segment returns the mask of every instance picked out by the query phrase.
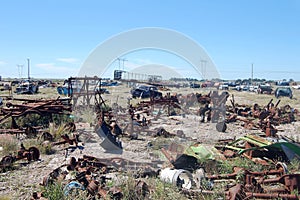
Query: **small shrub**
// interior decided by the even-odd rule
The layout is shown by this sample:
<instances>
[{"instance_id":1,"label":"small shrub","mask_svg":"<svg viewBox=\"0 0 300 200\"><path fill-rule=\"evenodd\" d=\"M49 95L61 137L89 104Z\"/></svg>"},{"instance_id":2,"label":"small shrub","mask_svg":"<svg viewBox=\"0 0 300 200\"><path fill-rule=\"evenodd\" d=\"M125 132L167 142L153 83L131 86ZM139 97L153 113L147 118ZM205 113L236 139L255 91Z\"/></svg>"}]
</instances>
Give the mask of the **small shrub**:
<instances>
[{"instance_id":1,"label":"small shrub","mask_svg":"<svg viewBox=\"0 0 300 200\"><path fill-rule=\"evenodd\" d=\"M49 132L54 138L54 140L56 140L60 139L62 135L69 133L68 127L67 127L63 124L61 124L57 126L54 124L50 124L49 128Z\"/></svg>"},{"instance_id":2,"label":"small shrub","mask_svg":"<svg viewBox=\"0 0 300 200\"><path fill-rule=\"evenodd\" d=\"M59 183L53 183L55 184L48 185L43 192L43 195L50 200L53 200L64 199L63 188L61 184Z\"/></svg>"}]
</instances>

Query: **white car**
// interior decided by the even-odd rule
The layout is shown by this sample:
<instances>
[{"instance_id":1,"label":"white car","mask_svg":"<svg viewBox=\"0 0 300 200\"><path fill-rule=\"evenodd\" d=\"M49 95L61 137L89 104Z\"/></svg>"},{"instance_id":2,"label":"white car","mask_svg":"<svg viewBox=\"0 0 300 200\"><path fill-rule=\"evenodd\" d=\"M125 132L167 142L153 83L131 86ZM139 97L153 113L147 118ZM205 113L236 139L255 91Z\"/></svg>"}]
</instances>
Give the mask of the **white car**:
<instances>
[{"instance_id":1,"label":"white car","mask_svg":"<svg viewBox=\"0 0 300 200\"><path fill-rule=\"evenodd\" d=\"M292 86L292 88L296 89L300 89L300 85L296 85Z\"/></svg>"},{"instance_id":2,"label":"white car","mask_svg":"<svg viewBox=\"0 0 300 200\"><path fill-rule=\"evenodd\" d=\"M228 90L229 88L230 87L226 84L222 84L219 86L219 90Z\"/></svg>"}]
</instances>

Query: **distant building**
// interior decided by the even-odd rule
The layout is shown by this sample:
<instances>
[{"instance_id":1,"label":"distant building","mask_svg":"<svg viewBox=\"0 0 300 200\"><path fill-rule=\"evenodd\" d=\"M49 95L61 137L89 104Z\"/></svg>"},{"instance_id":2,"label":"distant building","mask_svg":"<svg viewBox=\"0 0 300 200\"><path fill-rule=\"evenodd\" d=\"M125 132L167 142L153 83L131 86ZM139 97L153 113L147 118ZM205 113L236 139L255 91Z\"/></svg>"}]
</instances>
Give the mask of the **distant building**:
<instances>
[{"instance_id":1,"label":"distant building","mask_svg":"<svg viewBox=\"0 0 300 200\"><path fill-rule=\"evenodd\" d=\"M122 79L122 72L124 71L118 70L114 70L114 80L118 80Z\"/></svg>"}]
</instances>

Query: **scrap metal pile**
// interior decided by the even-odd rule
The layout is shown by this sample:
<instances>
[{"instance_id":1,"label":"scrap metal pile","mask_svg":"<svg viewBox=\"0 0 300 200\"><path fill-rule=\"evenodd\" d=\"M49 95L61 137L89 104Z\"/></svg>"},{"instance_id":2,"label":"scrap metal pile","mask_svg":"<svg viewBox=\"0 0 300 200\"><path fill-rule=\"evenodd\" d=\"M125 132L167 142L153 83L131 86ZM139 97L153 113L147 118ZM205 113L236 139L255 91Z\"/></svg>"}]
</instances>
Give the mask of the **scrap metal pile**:
<instances>
[{"instance_id":1,"label":"scrap metal pile","mask_svg":"<svg viewBox=\"0 0 300 200\"><path fill-rule=\"evenodd\" d=\"M154 120L159 117L159 114L155 117L151 116L154 110L154 108L158 110L158 113L163 112L161 111L166 110L167 114L171 116L175 109L181 109L177 97L169 93L164 97L158 99L152 98L148 101L142 101L134 106L129 102L128 109L117 108L119 110L111 109L107 109L105 102L101 97L99 93L96 103L97 121L96 132L103 140L101 144L100 144L105 150L109 151L122 150L122 144L119 139L120 136L127 136L131 139L138 139L138 134L142 132L146 132L153 136L159 136L170 137L175 136L164 129L160 129L156 131L149 130L150 118ZM122 129L116 122L121 122L120 121L127 125Z\"/></svg>"},{"instance_id":2,"label":"scrap metal pile","mask_svg":"<svg viewBox=\"0 0 300 200\"><path fill-rule=\"evenodd\" d=\"M65 164L57 168L45 177L43 179L41 185L45 187L55 183L60 182L63 186L63 192L65 196L70 196L79 191L87 191L86 199L100 198L105 199L123 199L122 188L108 183L116 180L122 178L121 174L125 171L130 171L136 180L135 186L131 192L136 193L141 198L149 194L149 186L143 181L137 179L152 176L157 176L158 172L157 164L153 163L135 162L117 157L102 159L90 156L83 155L83 157L78 159L71 157L68 164ZM43 196L43 193L34 193L32 199L38 199Z\"/></svg>"},{"instance_id":3,"label":"scrap metal pile","mask_svg":"<svg viewBox=\"0 0 300 200\"><path fill-rule=\"evenodd\" d=\"M198 193L213 195L218 194L222 196L226 196L226 200L249 199L269 199L280 198L292 200L296 200L300 197L297 193L300 188L299 180L300 182L300 174L287 174L286 167L279 163L276 167L276 169L272 169L265 171L250 171L246 169L237 167L233 167L233 173L229 174L205 175L204 171L200 169L198 173L197 179L199 182L200 188L191 190L184 190L184 193L193 196ZM222 182L229 182L228 186L230 187L227 191L223 192L213 190L211 186Z\"/></svg>"},{"instance_id":4,"label":"scrap metal pile","mask_svg":"<svg viewBox=\"0 0 300 200\"><path fill-rule=\"evenodd\" d=\"M281 161L263 168L266 170L256 171L246 168L233 166L233 172L229 174L214 174L211 169L217 162L221 163L228 159L219 151L213 147L206 146L202 144L196 144L192 145L187 148L179 144L173 143L166 149L162 149L163 154L168 158L171 168L171 170L187 174L181 177L172 173L171 177L161 179L174 184L182 188L182 192L192 198L197 198L198 194L209 195L213 195L216 197L222 197L230 200L259 198L260 199L271 199L275 198L294 199L299 199L300 180L300 174L293 171L289 172L286 164ZM297 155L299 159L300 146L298 142L293 148L293 150L298 149ZM161 173L168 169L170 175L170 169L166 168Z\"/></svg>"},{"instance_id":5,"label":"scrap metal pile","mask_svg":"<svg viewBox=\"0 0 300 200\"><path fill-rule=\"evenodd\" d=\"M162 149L163 154L168 158L170 164L166 163L162 169L162 161L142 162L135 162L125 159L117 157L109 158L101 158L85 155L81 158L70 157L69 162L60 166L44 177L41 185L46 188L53 184L61 184L64 196L72 198L76 197L82 192L86 199L124 199L123 188L122 184L131 184L130 189L131 197L138 199L150 199L153 192L153 187L149 183L149 177L159 178L162 181L170 183L179 188L180 193L191 199L199 197L199 193L203 197L212 195L216 198L224 198L228 200L247 199L255 199L253 198L265 199L282 198L292 200L299 199L300 177L300 173L289 172L285 163L279 162L261 171L255 171L241 167L233 167L233 172L228 174L217 174L205 173L209 168L209 161L221 162L225 158L214 149L200 144L195 144L186 148L182 145L173 143L166 149ZM42 199L44 195L43 192L39 193L34 192L31 199ZM132 181L129 176L134 179ZM130 172L129 174L123 173Z\"/></svg>"},{"instance_id":6,"label":"scrap metal pile","mask_svg":"<svg viewBox=\"0 0 300 200\"><path fill-rule=\"evenodd\" d=\"M282 124L290 123L295 121L298 114L297 110L288 105L282 107L278 107L280 100L277 101L275 105L272 98L267 105L261 106L255 103L251 106L244 105L240 105L236 104L233 97L231 100L231 108L229 105L227 108L227 115L226 122L229 123L237 121L242 121L245 128L250 129L256 128L257 129L261 129L268 136L274 136L278 131L275 126Z\"/></svg>"},{"instance_id":7,"label":"scrap metal pile","mask_svg":"<svg viewBox=\"0 0 300 200\"><path fill-rule=\"evenodd\" d=\"M228 158L238 156L242 156L262 165L269 165L270 163L274 163L279 160L283 162L287 162L287 163L291 162L295 159L300 160L300 144L297 142L285 136L276 137L263 137L256 135L246 135L234 140L230 140L219 142L221 143L214 146L219 149L223 152L224 156Z\"/></svg>"},{"instance_id":8,"label":"scrap metal pile","mask_svg":"<svg viewBox=\"0 0 300 200\"><path fill-rule=\"evenodd\" d=\"M18 101L20 103L13 103L10 101L7 102L5 107L0 107L0 124L5 122L11 118L11 125L10 129L0 129L0 133L11 133L31 135L31 134L36 135L37 129L29 125L25 127L21 127L16 123L16 119L20 117L25 117L30 114L37 114L41 116L48 116L51 118L53 114L62 115L67 115L71 113L72 109L69 98L65 99L59 99L61 98L47 100L43 99L39 100L21 99L13 98L14 102Z\"/></svg>"}]
</instances>

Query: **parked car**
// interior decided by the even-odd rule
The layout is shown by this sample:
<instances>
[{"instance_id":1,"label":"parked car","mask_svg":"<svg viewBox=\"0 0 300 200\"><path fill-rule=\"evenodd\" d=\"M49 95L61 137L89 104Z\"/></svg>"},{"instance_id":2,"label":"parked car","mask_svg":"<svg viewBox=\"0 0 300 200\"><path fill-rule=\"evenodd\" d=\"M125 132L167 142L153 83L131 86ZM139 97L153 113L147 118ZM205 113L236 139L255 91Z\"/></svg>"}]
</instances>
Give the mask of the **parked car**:
<instances>
[{"instance_id":1,"label":"parked car","mask_svg":"<svg viewBox=\"0 0 300 200\"><path fill-rule=\"evenodd\" d=\"M275 97L278 98L282 96L285 96L290 98L291 100L293 95L292 92L292 91L290 87L278 87L275 91Z\"/></svg>"},{"instance_id":2,"label":"parked car","mask_svg":"<svg viewBox=\"0 0 300 200\"><path fill-rule=\"evenodd\" d=\"M257 92L260 94L271 94L273 90L271 86L269 85L259 85Z\"/></svg>"},{"instance_id":3,"label":"parked car","mask_svg":"<svg viewBox=\"0 0 300 200\"><path fill-rule=\"evenodd\" d=\"M300 85L295 85L291 86L295 89L299 89L298 90L300 89Z\"/></svg>"},{"instance_id":4,"label":"parked car","mask_svg":"<svg viewBox=\"0 0 300 200\"><path fill-rule=\"evenodd\" d=\"M289 86L289 82L285 81L277 81L275 84L279 86Z\"/></svg>"},{"instance_id":5,"label":"parked car","mask_svg":"<svg viewBox=\"0 0 300 200\"><path fill-rule=\"evenodd\" d=\"M248 85L242 85L241 88L242 86L242 91L249 91L250 90L250 86Z\"/></svg>"},{"instance_id":6,"label":"parked car","mask_svg":"<svg viewBox=\"0 0 300 200\"><path fill-rule=\"evenodd\" d=\"M228 82L227 86L228 85L230 87L236 87L237 86L236 82Z\"/></svg>"},{"instance_id":7,"label":"parked car","mask_svg":"<svg viewBox=\"0 0 300 200\"><path fill-rule=\"evenodd\" d=\"M38 86L37 82L36 82L29 80L25 80L21 82L20 82L18 86L16 87L16 91L14 91L18 94L34 94L38 92Z\"/></svg>"},{"instance_id":8,"label":"parked car","mask_svg":"<svg viewBox=\"0 0 300 200\"><path fill-rule=\"evenodd\" d=\"M196 83L190 83L190 88L200 88L200 84Z\"/></svg>"},{"instance_id":9,"label":"parked car","mask_svg":"<svg viewBox=\"0 0 300 200\"><path fill-rule=\"evenodd\" d=\"M133 98L148 98L152 97L154 98L158 98L162 97L162 93L158 91L157 87L153 86L142 85L132 90L131 93Z\"/></svg>"},{"instance_id":10,"label":"parked car","mask_svg":"<svg viewBox=\"0 0 300 200\"><path fill-rule=\"evenodd\" d=\"M228 90L229 88L228 84L221 84L219 87L220 90Z\"/></svg>"}]
</instances>

